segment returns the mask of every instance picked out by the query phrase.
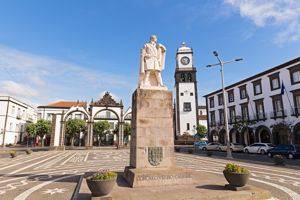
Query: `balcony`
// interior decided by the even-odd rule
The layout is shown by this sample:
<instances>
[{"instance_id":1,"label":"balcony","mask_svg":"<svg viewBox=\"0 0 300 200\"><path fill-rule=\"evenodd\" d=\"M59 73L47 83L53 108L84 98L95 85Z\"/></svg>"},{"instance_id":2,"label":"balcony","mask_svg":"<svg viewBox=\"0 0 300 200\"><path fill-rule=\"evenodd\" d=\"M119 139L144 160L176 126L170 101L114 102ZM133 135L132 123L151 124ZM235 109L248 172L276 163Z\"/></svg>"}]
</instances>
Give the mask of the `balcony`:
<instances>
[{"instance_id":1,"label":"balcony","mask_svg":"<svg viewBox=\"0 0 300 200\"><path fill-rule=\"evenodd\" d=\"M31 123L33 122L33 119L31 118L27 118L26 122Z\"/></svg>"},{"instance_id":2,"label":"balcony","mask_svg":"<svg viewBox=\"0 0 300 200\"><path fill-rule=\"evenodd\" d=\"M296 116L297 118L300 114L300 108L294 107L296 108L292 108L291 111L292 116Z\"/></svg>"},{"instance_id":3,"label":"balcony","mask_svg":"<svg viewBox=\"0 0 300 200\"><path fill-rule=\"evenodd\" d=\"M228 122L229 124L233 124L235 121L235 119L233 118L229 118Z\"/></svg>"},{"instance_id":4,"label":"balcony","mask_svg":"<svg viewBox=\"0 0 300 200\"><path fill-rule=\"evenodd\" d=\"M22 116L18 114L16 117L16 119L20 120L21 118L22 120Z\"/></svg>"},{"instance_id":5,"label":"balcony","mask_svg":"<svg viewBox=\"0 0 300 200\"><path fill-rule=\"evenodd\" d=\"M216 126L216 121L211 121L209 124L211 127Z\"/></svg>"},{"instance_id":6,"label":"balcony","mask_svg":"<svg viewBox=\"0 0 300 200\"><path fill-rule=\"evenodd\" d=\"M225 120L220 120L219 122L218 120L218 125L225 125Z\"/></svg>"},{"instance_id":7,"label":"balcony","mask_svg":"<svg viewBox=\"0 0 300 200\"><path fill-rule=\"evenodd\" d=\"M276 118L284 118L287 116L285 115L286 111L284 110L280 110L282 111L274 111L270 113L271 119L275 119L276 121Z\"/></svg>"},{"instance_id":8,"label":"balcony","mask_svg":"<svg viewBox=\"0 0 300 200\"><path fill-rule=\"evenodd\" d=\"M265 121L266 119L265 113L257 113L256 116L256 120L259 121Z\"/></svg>"}]
</instances>

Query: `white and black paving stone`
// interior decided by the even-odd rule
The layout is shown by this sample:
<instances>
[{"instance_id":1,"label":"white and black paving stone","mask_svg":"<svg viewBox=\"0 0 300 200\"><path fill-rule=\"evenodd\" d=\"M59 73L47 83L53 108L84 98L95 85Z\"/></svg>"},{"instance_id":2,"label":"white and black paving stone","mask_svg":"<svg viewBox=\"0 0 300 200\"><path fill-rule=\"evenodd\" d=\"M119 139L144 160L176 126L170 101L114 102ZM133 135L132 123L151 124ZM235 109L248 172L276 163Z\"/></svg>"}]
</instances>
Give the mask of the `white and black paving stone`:
<instances>
[{"instance_id":1,"label":"white and black paving stone","mask_svg":"<svg viewBox=\"0 0 300 200\"><path fill-rule=\"evenodd\" d=\"M34 152L30 155L22 154L13 159L8 157L0 158L0 199L11 200L20 200L31 199L35 200L42 199L54 199L58 200L65 199L71 199L78 182L82 174L86 172L92 172L98 169L110 169L116 171L122 172L125 166L129 165L129 149L117 150L108 149L110 150L77 150L55 151L42 151ZM175 162L178 166L195 170L217 174L220 178L224 179L222 172L226 163L231 162L237 163L250 170L252 174L249 184L271 191L274 199L293 200L300 200L300 167L293 165L279 166L275 166L271 163L266 163L258 161L252 160L248 162L244 159L235 159L231 161L216 156L208 157L203 154L197 154L175 153ZM264 159L269 159L266 155ZM2 154L6 152L1 151Z\"/></svg>"}]
</instances>

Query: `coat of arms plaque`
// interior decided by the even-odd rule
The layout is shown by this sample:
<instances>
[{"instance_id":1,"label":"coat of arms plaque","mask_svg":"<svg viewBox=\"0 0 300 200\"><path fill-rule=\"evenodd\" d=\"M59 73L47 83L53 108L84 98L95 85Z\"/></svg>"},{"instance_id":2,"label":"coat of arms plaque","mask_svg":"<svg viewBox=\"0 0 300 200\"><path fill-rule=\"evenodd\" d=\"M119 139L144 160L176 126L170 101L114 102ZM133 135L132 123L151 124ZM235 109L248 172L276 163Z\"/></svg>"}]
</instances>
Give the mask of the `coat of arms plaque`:
<instances>
[{"instance_id":1,"label":"coat of arms plaque","mask_svg":"<svg viewBox=\"0 0 300 200\"><path fill-rule=\"evenodd\" d=\"M154 166L158 166L161 162L163 158L163 148L161 147L148 147L148 160L150 164Z\"/></svg>"}]
</instances>

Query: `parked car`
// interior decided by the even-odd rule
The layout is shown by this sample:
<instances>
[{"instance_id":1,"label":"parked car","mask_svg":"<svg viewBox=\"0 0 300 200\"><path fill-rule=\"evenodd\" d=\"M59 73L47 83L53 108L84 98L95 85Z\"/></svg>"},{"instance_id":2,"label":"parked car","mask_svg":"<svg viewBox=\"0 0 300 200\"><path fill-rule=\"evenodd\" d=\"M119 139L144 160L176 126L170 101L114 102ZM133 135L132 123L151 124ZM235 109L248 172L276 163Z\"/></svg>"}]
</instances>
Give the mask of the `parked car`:
<instances>
[{"instance_id":1,"label":"parked car","mask_svg":"<svg viewBox=\"0 0 300 200\"><path fill-rule=\"evenodd\" d=\"M268 150L267 154L269 157L273 157L275 155L283 155L289 158L290 159L297 158L295 157L300 157L300 146L296 146L289 144L282 144Z\"/></svg>"},{"instance_id":2,"label":"parked car","mask_svg":"<svg viewBox=\"0 0 300 200\"><path fill-rule=\"evenodd\" d=\"M204 146L208 144L204 141L200 141L195 143L194 142L194 146Z\"/></svg>"},{"instance_id":3,"label":"parked car","mask_svg":"<svg viewBox=\"0 0 300 200\"><path fill-rule=\"evenodd\" d=\"M276 146L272 145L274 144L268 143L254 143L250 145L245 147L243 150L245 153L259 153L263 155L263 154L267 153L268 150Z\"/></svg>"},{"instance_id":4,"label":"parked car","mask_svg":"<svg viewBox=\"0 0 300 200\"><path fill-rule=\"evenodd\" d=\"M237 152L239 151L243 151L244 146L240 144L236 143L230 143L230 150L233 151ZM219 147L219 151L227 151L227 144L221 144Z\"/></svg>"},{"instance_id":5,"label":"parked car","mask_svg":"<svg viewBox=\"0 0 300 200\"><path fill-rule=\"evenodd\" d=\"M203 146L199 146L199 149L206 151L207 150L218 150L220 145L222 144L219 143L214 142L210 143L206 144L208 145Z\"/></svg>"}]
</instances>

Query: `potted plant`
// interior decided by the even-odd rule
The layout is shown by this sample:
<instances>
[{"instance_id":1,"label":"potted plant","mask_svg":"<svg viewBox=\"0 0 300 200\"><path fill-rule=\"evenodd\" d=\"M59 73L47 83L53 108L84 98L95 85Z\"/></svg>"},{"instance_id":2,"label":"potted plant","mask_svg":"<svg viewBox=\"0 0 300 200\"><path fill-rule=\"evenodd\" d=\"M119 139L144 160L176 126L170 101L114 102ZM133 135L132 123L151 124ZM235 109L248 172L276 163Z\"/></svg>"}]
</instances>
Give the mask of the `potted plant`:
<instances>
[{"instance_id":1,"label":"potted plant","mask_svg":"<svg viewBox=\"0 0 300 200\"><path fill-rule=\"evenodd\" d=\"M32 152L32 150L30 149L26 149L26 154L31 154Z\"/></svg>"},{"instance_id":2,"label":"potted plant","mask_svg":"<svg viewBox=\"0 0 300 200\"><path fill-rule=\"evenodd\" d=\"M116 182L117 177L117 173L113 172L109 170L98 170L95 174L91 176L86 178L87 184L92 194L92 196L96 197L106 195L112 190Z\"/></svg>"},{"instance_id":3,"label":"potted plant","mask_svg":"<svg viewBox=\"0 0 300 200\"><path fill-rule=\"evenodd\" d=\"M274 155L273 158L275 164L278 165L284 165L285 157L281 155Z\"/></svg>"},{"instance_id":4,"label":"potted plant","mask_svg":"<svg viewBox=\"0 0 300 200\"><path fill-rule=\"evenodd\" d=\"M245 169L238 165L232 163L228 163L225 168L223 172L225 179L228 181L229 185L236 187L241 187L247 184L247 183L249 179L250 172L246 169Z\"/></svg>"},{"instance_id":5,"label":"potted plant","mask_svg":"<svg viewBox=\"0 0 300 200\"><path fill-rule=\"evenodd\" d=\"M211 151L206 151L207 156L210 156L208 157L212 156L213 152Z\"/></svg>"},{"instance_id":6,"label":"potted plant","mask_svg":"<svg viewBox=\"0 0 300 200\"><path fill-rule=\"evenodd\" d=\"M189 154L192 154L194 150L195 149L189 148L188 151Z\"/></svg>"},{"instance_id":7,"label":"potted plant","mask_svg":"<svg viewBox=\"0 0 300 200\"><path fill-rule=\"evenodd\" d=\"M175 147L175 151L178 152L180 152L180 147Z\"/></svg>"},{"instance_id":8,"label":"potted plant","mask_svg":"<svg viewBox=\"0 0 300 200\"><path fill-rule=\"evenodd\" d=\"M13 158L17 156L16 152L15 151L11 151L9 152L11 157Z\"/></svg>"}]
</instances>

